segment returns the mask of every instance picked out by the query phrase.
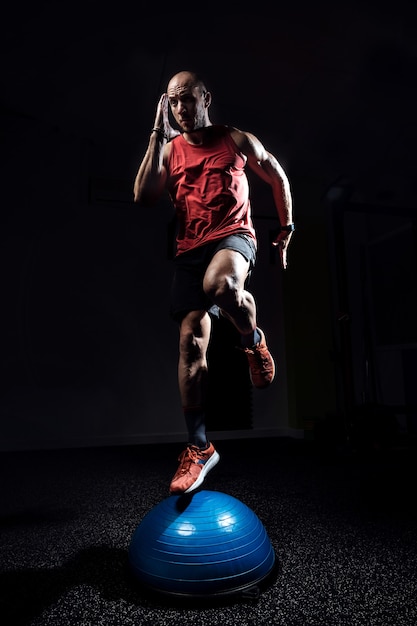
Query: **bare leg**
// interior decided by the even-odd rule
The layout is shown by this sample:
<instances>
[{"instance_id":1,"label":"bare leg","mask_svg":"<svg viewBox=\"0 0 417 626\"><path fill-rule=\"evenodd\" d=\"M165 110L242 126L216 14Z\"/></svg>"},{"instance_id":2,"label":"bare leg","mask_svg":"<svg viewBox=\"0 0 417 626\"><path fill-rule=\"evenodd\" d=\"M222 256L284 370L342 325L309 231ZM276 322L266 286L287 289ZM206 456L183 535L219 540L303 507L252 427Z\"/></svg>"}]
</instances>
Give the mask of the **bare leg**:
<instances>
[{"instance_id":1,"label":"bare leg","mask_svg":"<svg viewBox=\"0 0 417 626\"><path fill-rule=\"evenodd\" d=\"M234 325L241 335L241 344L246 354L248 360L251 378L253 385L260 389L268 387L274 378L275 374L275 363L267 347L264 333L257 325L257 310L254 296L244 288L249 269L249 262L238 252L226 249L222 249L215 254L206 271L203 283L204 290L214 303L219 306L223 313Z\"/></svg>"},{"instance_id":2,"label":"bare leg","mask_svg":"<svg viewBox=\"0 0 417 626\"><path fill-rule=\"evenodd\" d=\"M211 331L211 320L209 314L204 311L192 311L185 316L180 325L178 377L180 393L188 432L189 441L186 448L179 457L179 466L170 484L170 494L188 493L200 486L206 475L217 463L220 458L212 443L208 442L206 436L205 409L205 400L208 370L207 363L207 352Z\"/></svg>"},{"instance_id":3,"label":"bare leg","mask_svg":"<svg viewBox=\"0 0 417 626\"><path fill-rule=\"evenodd\" d=\"M249 262L237 251L226 249L222 249L215 254L205 274L203 286L206 293L214 303L218 305L224 314L234 325L241 335L248 335L254 332L256 328L256 304L253 295L244 288L249 269Z\"/></svg>"},{"instance_id":4,"label":"bare leg","mask_svg":"<svg viewBox=\"0 0 417 626\"><path fill-rule=\"evenodd\" d=\"M206 440L205 404L208 376L207 352L211 333L211 320L207 311L192 311L185 316L180 325L178 379L181 399L188 431L189 445L179 458L180 465L171 482L170 493L188 493L199 486L207 473L219 461L219 456L213 445ZM252 348L244 348L248 357L252 381L255 386L261 388L270 383L274 375L274 364L265 344L263 334L259 337L263 340L253 346L254 338L258 331L256 327L256 305L253 297L244 287L250 265L240 253L229 250L220 250L214 256L206 272L202 287L214 303L218 305L235 326L242 336L252 338ZM268 369L264 368L268 360Z\"/></svg>"},{"instance_id":5,"label":"bare leg","mask_svg":"<svg viewBox=\"0 0 417 626\"><path fill-rule=\"evenodd\" d=\"M188 430L189 442L202 448L206 443L205 418L205 399L207 384L208 367L207 362L207 352L211 330L211 320L209 314L204 311L195 311L187 314L180 324L178 377L179 389L186 422Z\"/></svg>"}]
</instances>

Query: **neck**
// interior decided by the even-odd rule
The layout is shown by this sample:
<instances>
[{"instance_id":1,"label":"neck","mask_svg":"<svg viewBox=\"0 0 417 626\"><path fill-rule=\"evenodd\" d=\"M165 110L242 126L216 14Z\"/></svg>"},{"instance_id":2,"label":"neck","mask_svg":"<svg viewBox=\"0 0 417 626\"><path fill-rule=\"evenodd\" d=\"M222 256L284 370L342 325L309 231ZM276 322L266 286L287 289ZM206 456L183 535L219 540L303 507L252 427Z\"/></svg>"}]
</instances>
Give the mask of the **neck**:
<instances>
[{"instance_id":1,"label":"neck","mask_svg":"<svg viewBox=\"0 0 417 626\"><path fill-rule=\"evenodd\" d=\"M204 138L206 129L212 125L210 122L204 126L196 128L191 131L184 131L183 135L187 142L191 144L198 145L202 144L204 142Z\"/></svg>"}]
</instances>

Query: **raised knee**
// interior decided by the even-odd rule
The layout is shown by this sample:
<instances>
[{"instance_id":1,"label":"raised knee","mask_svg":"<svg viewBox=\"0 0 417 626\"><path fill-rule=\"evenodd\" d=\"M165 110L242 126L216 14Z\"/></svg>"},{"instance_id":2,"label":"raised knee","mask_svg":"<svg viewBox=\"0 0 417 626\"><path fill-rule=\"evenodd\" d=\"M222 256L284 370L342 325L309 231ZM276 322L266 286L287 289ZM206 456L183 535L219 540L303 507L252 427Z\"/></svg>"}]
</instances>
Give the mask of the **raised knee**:
<instances>
[{"instance_id":1,"label":"raised knee","mask_svg":"<svg viewBox=\"0 0 417 626\"><path fill-rule=\"evenodd\" d=\"M203 286L206 295L216 304L220 304L226 300L229 301L236 300L237 296L237 286L234 280L230 277L225 276L220 280L215 281L208 279L205 280Z\"/></svg>"}]
</instances>

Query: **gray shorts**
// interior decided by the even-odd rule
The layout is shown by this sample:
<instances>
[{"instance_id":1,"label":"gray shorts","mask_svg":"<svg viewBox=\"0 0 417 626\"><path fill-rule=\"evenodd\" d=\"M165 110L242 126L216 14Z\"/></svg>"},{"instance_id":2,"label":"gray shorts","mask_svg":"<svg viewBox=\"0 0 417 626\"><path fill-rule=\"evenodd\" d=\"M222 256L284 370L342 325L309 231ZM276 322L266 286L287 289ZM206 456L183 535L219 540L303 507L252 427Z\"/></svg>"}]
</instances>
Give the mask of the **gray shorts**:
<instances>
[{"instance_id":1,"label":"gray shorts","mask_svg":"<svg viewBox=\"0 0 417 626\"><path fill-rule=\"evenodd\" d=\"M176 321L180 321L189 311L202 310L208 311L218 316L218 309L203 291L203 279L207 268L216 252L222 249L230 249L241 253L250 264L247 283L256 261L256 244L252 238L245 234L234 234L184 253L174 259L175 267L171 290L171 315Z\"/></svg>"}]
</instances>

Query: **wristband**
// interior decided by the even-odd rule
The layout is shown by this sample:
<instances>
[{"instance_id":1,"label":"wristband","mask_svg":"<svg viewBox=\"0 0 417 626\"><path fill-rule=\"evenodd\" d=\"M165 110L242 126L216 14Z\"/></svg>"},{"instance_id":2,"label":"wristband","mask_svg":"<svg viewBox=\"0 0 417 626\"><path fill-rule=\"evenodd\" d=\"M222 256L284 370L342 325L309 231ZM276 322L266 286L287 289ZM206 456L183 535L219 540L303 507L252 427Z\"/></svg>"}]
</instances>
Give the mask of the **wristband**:
<instances>
[{"instance_id":1,"label":"wristband","mask_svg":"<svg viewBox=\"0 0 417 626\"><path fill-rule=\"evenodd\" d=\"M292 223L291 224L283 226L280 227L280 230L283 231L290 233L294 231L295 229L295 225L296 224Z\"/></svg>"},{"instance_id":2,"label":"wristband","mask_svg":"<svg viewBox=\"0 0 417 626\"><path fill-rule=\"evenodd\" d=\"M162 128L154 127L151 132L157 132L160 136L164 138L168 141L168 136Z\"/></svg>"}]
</instances>

